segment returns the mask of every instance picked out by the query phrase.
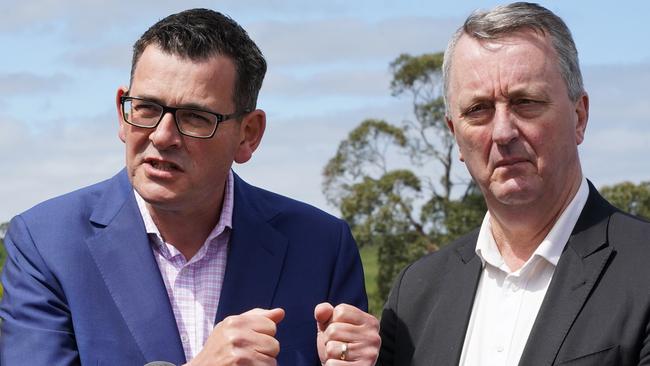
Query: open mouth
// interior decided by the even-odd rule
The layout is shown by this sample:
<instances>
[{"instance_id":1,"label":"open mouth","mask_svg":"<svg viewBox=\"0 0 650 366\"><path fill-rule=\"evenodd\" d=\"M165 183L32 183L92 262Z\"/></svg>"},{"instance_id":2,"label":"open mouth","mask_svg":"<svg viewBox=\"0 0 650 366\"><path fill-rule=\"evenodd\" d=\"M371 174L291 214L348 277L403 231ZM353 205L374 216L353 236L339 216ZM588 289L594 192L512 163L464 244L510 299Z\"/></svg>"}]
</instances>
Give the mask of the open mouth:
<instances>
[{"instance_id":1,"label":"open mouth","mask_svg":"<svg viewBox=\"0 0 650 366\"><path fill-rule=\"evenodd\" d=\"M182 170L179 165L169 161L154 159L145 159L145 163L150 165L153 168L160 171L170 172L175 171L182 171Z\"/></svg>"}]
</instances>

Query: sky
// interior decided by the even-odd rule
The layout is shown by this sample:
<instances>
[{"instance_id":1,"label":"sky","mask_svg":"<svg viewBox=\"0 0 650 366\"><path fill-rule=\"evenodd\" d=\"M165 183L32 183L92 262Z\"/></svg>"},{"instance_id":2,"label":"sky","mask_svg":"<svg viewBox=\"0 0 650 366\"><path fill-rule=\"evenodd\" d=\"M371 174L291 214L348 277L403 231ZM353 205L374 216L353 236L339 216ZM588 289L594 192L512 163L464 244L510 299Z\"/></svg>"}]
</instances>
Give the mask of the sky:
<instances>
[{"instance_id":1,"label":"sky","mask_svg":"<svg viewBox=\"0 0 650 366\"><path fill-rule=\"evenodd\" d=\"M309 203L337 215L337 209L327 204L321 191L322 169L349 132L366 118L381 118L397 124L412 117L410 99L391 97L389 63L402 53L416 54L443 51L450 36L474 8L488 9L501 2L460 0L450 1L372 1L226 0L220 1L26 0L7 3L0 14L0 141L0 223L40 202L113 176L124 166L124 146L117 136L117 119L114 101L117 88L128 83L132 44L154 22L172 13L194 7L208 7L229 15L244 27L263 52L270 66L257 105L267 113L267 130L261 146L250 161L233 169L250 183ZM650 13L650 1L548 1L539 2L566 20L578 47L585 86L590 96L590 116L585 142L579 147L584 174L599 187L624 181L650 181L650 32L645 15Z\"/></svg>"}]
</instances>

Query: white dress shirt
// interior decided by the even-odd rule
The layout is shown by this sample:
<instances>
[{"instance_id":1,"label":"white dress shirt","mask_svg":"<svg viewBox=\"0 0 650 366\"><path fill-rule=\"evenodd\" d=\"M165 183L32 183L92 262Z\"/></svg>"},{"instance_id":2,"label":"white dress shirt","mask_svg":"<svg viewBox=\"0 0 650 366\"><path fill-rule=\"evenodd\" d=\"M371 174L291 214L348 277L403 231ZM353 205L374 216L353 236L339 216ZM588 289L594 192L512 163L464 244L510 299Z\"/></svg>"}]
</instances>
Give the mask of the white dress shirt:
<instances>
[{"instance_id":1,"label":"white dress shirt","mask_svg":"<svg viewBox=\"0 0 650 366\"><path fill-rule=\"evenodd\" d=\"M232 227L232 217L234 202L234 178L231 170L227 179L222 207L219 220L204 243L193 257L188 260L171 244L164 240L146 207L144 199L134 190L136 200L148 234L153 253L161 273L175 318L186 359L191 360L201 351L213 328L225 274L228 244Z\"/></svg>"},{"instance_id":2,"label":"white dress shirt","mask_svg":"<svg viewBox=\"0 0 650 366\"><path fill-rule=\"evenodd\" d=\"M460 362L460 366L513 366L518 364L556 267L563 250L587 200L589 191L587 180L583 178L579 189L568 206L562 213L550 231L531 256L521 268L512 272L502 258L492 234L489 211L485 216L477 240L476 253L482 261L483 266L463 347Z\"/></svg>"}]
</instances>

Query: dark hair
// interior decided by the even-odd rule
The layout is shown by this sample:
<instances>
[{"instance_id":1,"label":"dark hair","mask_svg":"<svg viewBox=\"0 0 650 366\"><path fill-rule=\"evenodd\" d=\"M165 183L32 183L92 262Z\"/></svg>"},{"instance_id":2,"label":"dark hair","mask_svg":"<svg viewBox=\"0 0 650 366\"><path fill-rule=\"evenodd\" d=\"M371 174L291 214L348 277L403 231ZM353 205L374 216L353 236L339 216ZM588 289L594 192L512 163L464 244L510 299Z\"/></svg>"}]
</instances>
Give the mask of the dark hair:
<instances>
[{"instance_id":1,"label":"dark hair","mask_svg":"<svg viewBox=\"0 0 650 366\"><path fill-rule=\"evenodd\" d=\"M148 45L155 45L165 52L196 61L202 61L218 55L229 57L234 63L236 70L236 78L233 93L233 100L238 112L251 111L255 109L258 95L267 67L266 62L261 52L242 27L229 17L213 10L199 8L187 10L179 13L170 15L150 27L134 44L131 71L131 83L139 59Z\"/></svg>"},{"instance_id":2,"label":"dark hair","mask_svg":"<svg viewBox=\"0 0 650 366\"><path fill-rule=\"evenodd\" d=\"M578 59L578 53L570 31L562 19L549 10L535 3L517 2L510 4L496 7L489 11L476 11L469 16L464 23L451 38L444 56L443 69L443 77L445 105L447 105L449 82L452 65L452 58L455 47L460 37L464 34L477 39L497 39L524 29L532 29L548 36L557 54L557 60L562 77L567 87L569 98L575 102L584 92L584 87Z\"/></svg>"}]
</instances>

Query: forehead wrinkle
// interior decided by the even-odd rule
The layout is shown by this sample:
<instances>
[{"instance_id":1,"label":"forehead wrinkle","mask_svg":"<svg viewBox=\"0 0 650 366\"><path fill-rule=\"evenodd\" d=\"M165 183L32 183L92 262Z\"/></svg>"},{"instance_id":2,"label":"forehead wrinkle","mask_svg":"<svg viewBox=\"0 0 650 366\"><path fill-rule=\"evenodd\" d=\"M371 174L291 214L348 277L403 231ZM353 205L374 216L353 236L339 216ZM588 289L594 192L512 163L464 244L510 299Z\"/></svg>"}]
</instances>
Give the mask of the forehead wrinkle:
<instances>
[{"instance_id":1,"label":"forehead wrinkle","mask_svg":"<svg viewBox=\"0 0 650 366\"><path fill-rule=\"evenodd\" d=\"M490 76L480 72L483 62L482 51L482 47L472 47L463 51L465 52L460 63L463 68L462 72L466 76L461 79L454 68L458 68L459 59L452 65L452 81L450 89L452 95L456 94L456 104L458 105L479 100L484 100L493 97L493 81Z\"/></svg>"},{"instance_id":2,"label":"forehead wrinkle","mask_svg":"<svg viewBox=\"0 0 650 366\"><path fill-rule=\"evenodd\" d=\"M554 50L549 43L551 41L543 35L533 31L521 31L509 36L492 40L475 40L480 47L472 48L472 52L467 54L472 60L474 80L467 84L473 91L482 88L489 90L495 99L499 96L508 97L515 94L537 94L544 93L544 85L550 71L559 73L559 66L552 57L548 57L549 53L555 54ZM521 45L532 46L533 49L527 48L522 50ZM477 70L483 70L485 76L482 78ZM495 54L504 53L504 57L499 57ZM487 62L491 64L486 67ZM539 57L540 53L544 57Z\"/></svg>"}]
</instances>

